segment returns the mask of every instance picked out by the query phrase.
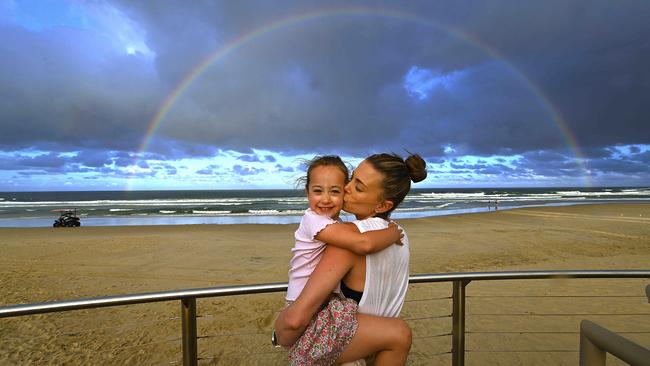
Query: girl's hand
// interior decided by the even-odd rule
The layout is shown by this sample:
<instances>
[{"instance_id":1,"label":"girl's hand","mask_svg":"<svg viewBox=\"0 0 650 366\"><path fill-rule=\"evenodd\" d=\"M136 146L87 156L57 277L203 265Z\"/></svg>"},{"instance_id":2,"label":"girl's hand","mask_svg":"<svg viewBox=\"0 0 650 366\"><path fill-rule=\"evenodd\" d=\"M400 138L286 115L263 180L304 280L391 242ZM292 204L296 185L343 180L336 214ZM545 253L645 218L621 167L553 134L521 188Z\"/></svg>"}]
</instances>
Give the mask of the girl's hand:
<instances>
[{"instance_id":1,"label":"girl's hand","mask_svg":"<svg viewBox=\"0 0 650 366\"><path fill-rule=\"evenodd\" d=\"M388 225L388 228L391 235L394 235L399 239L395 240L395 244L402 246L403 244L402 240L404 236L404 233L394 221L390 221Z\"/></svg>"}]
</instances>

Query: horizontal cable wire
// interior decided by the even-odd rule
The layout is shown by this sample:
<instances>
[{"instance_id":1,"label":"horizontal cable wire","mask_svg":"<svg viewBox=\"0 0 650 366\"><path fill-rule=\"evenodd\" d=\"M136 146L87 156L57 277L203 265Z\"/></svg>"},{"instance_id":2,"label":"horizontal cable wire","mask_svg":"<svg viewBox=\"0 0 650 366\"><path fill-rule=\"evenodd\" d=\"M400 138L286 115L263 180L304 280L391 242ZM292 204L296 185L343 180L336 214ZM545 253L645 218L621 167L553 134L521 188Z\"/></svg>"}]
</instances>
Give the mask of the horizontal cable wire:
<instances>
[{"instance_id":1,"label":"horizontal cable wire","mask_svg":"<svg viewBox=\"0 0 650 366\"><path fill-rule=\"evenodd\" d=\"M646 315L650 315L650 313L475 313L473 314L467 314L467 316L627 316Z\"/></svg>"},{"instance_id":2,"label":"horizontal cable wire","mask_svg":"<svg viewBox=\"0 0 650 366\"><path fill-rule=\"evenodd\" d=\"M580 350L556 350L550 349L548 350L465 350L465 352L480 353L543 353L541 352L548 353L576 353Z\"/></svg>"},{"instance_id":3,"label":"horizontal cable wire","mask_svg":"<svg viewBox=\"0 0 650 366\"><path fill-rule=\"evenodd\" d=\"M579 334L579 331L466 331L465 334L501 334L499 333L508 334ZM650 331L611 331L620 334L650 334Z\"/></svg>"},{"instance_id":4,"label":"horizontal cable wire","mask_svg":"<svg viewBox=\"0 0 650 366\"><path fill-rule=\"evenodd\" d=\"M467 295L466 298L502 298L506 297L511 298L574 298L646 298L645 296L611 295Z\"/></svg>"},{"instance_id":5,"label":"horizontal cable wire","mask_svg":"<svg viewBox=\"0 0 650 366\"><path fill-rule=\"evenodd\" d=\"M466 331L465 334L578 334L580 331Z\"/></svg>"},{"instance_id":6,"label":"horizontal cable wire","mask_svg":"<svg viewBox=\"0 0 650 366\"><path fill-rule=\"evenodd\" d=\"M211 360L221 358L229 357L240 358L244 358L253 356L273 354L281 355L286 356L286 352L279 351L275 350L271 351L270 351L251 353L241 353L229 355L215 356L201 356L196 359L199 360Z\"/></svg>"},{"instance_id":7,"label":"horizontal cable wire","mask_svg":"<svg viewBox=\"0 0 650 366\"><path fill-rule=\"evenodd\" d=\"M417 320L432 319L445 318L449 318L453 316L450 314L447 315L442 315L426 317L420 317L402 318L402 319L406 321L411 320Z\"/></svg>"},{"instance_id":8,"label":"horizontal cable wire","mask_svg":"<svg viewBox=\"0 0 650 366\"><path fill-rule=\"evenodd\" d=\"M443 352L426 355L415 355L415 358L421 358L426 359L436 357L443 355L451 354L452 352L450 351L446 351L448 352Z\"/></svg>"},{"instance_id":9,"label":"horizontal cable wire","mask_svg":"<svg viewBox=\"0 0 650 366\"><path fill-rule=\"evenodd\" d=\"M35 339L46 338L53 335L66 336L76 336L81 335L85 333L89 333L120 328L125 328L122 330L127 330L133 328L143 325L148 325L160 323L176 319L180 319L180 317L172 317L174 318L163 319L155 321L147 322L136 322L113 326L107 327L95 328L77 331L57 333L51 334L46 334L37 336L27 337L3 337L0 341L1 342L5 340L22 340Z\"/></svg>"},{"instance_id":10,"label":"horizontal cable wire","mask_svg":"<svg viewBox=\"0 0 650 366\"><path fill-rule=\"evenodd\" d=\"M405 303L412 302L428 301L439 300L448 300L453 298L450 296L446 297L431 298L419 299L404 300Z\"/></svg>"},{"instance_id":11,"label":"horizontal cable wire","mask_svg":"<svg viewBox=\"0 0 650 366\"><path fill-rule=\"evenodd\" d=\"M140 347L143 347L152 345L178 341L182 339L183 338L180 337L176 338L170 338L166 340L153 342L129 346L114 348L105 350L109 352L118 351ZM78 354L82 352L67 350L73 353ZM178 361L171 361L168 363L178 363ZM55 357L49 361L55 360L57 358Z\"/></svg>"},{"instance_id":12,"label":"horizontal cable wire","mask_svg":"<svg viewBox=\"0 0 650 366\"><path fill-rule=\"evenodd\" d=\"M197 339L210 338L226 337L231 336L253 335L265 335L270 337L272 331L269 330L268 332L255 332L235 333L220 334L214 335L207 335L197 336Z\"/></svg>"},{"instance_id":13,"label":"horizontal cable wire","mask_svg":"<svg viewBox=\"0 0 650 366\"><path fill-rule=\"evenodd\" d=\"M170 338L162 341L158 341L141 344L134 345L128 346L109 349L108 351L117 351L134 348L147 346L156 344L169 343L178 341L182 340L182 337L173 337L175 338Z\"/></svg>"},{"instance_id":14,"label":"horizontal cable wire","mask_svg":"<svg viewBox=\"0 0 650 366\"><path fill-rule=\"evenodd\" d=\"M451 333L441 333L443 334L438 334L426 336L413 336L412 339L414 340L430 338L433 338L446 336L450 336L453 334Z\"/></svg>"}]
</instances>

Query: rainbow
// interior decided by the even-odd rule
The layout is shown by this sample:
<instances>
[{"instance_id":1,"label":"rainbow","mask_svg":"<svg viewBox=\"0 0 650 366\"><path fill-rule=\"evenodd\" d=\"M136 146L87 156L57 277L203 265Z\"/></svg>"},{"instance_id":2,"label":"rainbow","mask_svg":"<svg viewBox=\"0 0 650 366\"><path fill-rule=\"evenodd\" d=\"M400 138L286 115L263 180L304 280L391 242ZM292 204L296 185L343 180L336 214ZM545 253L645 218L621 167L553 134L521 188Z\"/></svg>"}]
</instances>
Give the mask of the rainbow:
<instances>
[{"instance_id":1,"label":"rainbow","mask_svg":"<svg viewBox=\"0 0 650 366\"><path fill-rule=\"evenodd\" d=\"M338 16L377 16L405 20L433 27L468 43L482 50L505 65L526 87L538 100L549 114L559 130L565 142L575 157L576 164L583 172L583 185L591 186L589 173L584 164L585 159L573 134L562 115L553 105L539 87L535 84L520 70L504 58L496 49L469 35L447 25L443 25L417 15L389 9L357 7L317 11L289 17L279 20L252 30L240 36L213 52L190 71L165 99L160 108L150 122L143 140L139 147L137 156L142 156L173 105L200 75L213 64L237 49L254 41L264 35L288 27L302 24L313 20Z\"/></svg>"}]
</instances>

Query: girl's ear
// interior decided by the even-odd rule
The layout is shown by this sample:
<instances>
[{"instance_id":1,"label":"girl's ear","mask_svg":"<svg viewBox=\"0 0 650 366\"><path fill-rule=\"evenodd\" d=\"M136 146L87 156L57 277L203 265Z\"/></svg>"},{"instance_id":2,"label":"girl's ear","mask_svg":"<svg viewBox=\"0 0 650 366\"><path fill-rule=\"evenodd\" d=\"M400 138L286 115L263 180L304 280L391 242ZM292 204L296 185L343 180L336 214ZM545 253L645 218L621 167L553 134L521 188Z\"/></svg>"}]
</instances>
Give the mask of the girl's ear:
<instances>
[{"instance_id":1,"label":"girl's ear","mask_svg":"<svg viewBox=\"0 0 650 366\"><path fill-rule=\"evenodd\" d=\"M384 200L384 201L378 204L375 208L375 210L374 210L376 214L380 214L391 210L393 207L393 202L389 200Z\"/></svg>"}]
</instances>

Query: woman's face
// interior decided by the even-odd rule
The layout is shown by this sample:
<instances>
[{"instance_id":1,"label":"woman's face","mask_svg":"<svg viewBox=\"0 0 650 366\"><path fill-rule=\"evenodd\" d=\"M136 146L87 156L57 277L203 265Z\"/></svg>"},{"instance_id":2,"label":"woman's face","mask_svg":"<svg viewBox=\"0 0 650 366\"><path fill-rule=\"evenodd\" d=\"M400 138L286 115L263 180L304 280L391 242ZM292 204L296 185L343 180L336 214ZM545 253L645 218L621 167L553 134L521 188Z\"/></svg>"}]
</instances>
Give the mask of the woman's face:
<instances>
[{"instance_id":1,"label":"woman's face","mask_svg":"<svg viewBox=\"0 0 650 366\"><path fill-rule=\"evenodd\" d=\"M392 207L392 203L383 199L383 193L382 182L384 175L373 167L370 163L363 161L359 165L354 171L350 182L345 186L345 190L343 210L355 215L357 219L363 219L374 216L378 213L386 211ZM391 205L387 208L385 208L387 204Z\"/></svg>"}]
</instances>

